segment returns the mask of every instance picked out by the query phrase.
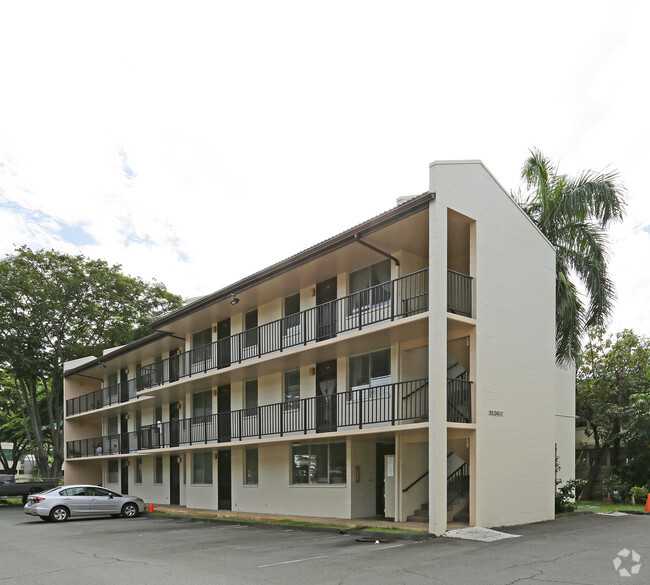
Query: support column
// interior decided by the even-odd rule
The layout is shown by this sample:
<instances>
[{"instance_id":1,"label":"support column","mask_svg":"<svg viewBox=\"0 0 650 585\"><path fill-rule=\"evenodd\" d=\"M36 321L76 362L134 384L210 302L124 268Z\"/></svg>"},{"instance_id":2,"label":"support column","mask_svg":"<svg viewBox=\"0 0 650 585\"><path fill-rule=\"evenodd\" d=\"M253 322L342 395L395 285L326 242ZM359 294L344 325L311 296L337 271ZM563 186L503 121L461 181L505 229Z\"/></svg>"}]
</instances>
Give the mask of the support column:
<instances>
[{"instance_id":1,"label":"support column","mask_svg":"<svg viewBox=\"0 0 650 585\"><path fill-rule=\"evenodd\" d=\"M447 529L447 402L447 381L446 377L447 365L447 208L442 197L436 192L436 199L430 203L429 212L429 394L429 530L432 534L442 535ZM436 189L436 168L431 168L431 191Z\"/></svg>"}]
</instances>

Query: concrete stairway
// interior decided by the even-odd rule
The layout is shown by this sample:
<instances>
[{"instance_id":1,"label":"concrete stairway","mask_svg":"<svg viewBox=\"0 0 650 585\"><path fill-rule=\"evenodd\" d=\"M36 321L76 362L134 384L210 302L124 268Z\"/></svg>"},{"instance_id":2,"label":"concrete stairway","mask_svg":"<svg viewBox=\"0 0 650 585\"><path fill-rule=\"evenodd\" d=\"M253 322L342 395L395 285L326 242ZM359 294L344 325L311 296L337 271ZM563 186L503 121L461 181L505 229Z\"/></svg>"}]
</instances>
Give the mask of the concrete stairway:
<instances>
[{"instance_id":1,"label":"concrete stairway","mask_svg":"<svg viewBox=\"0 0 650 585\"><path fill-rule=\"evenodd\" d=\"M407 517L407 521L412 522L429 522L429 504L425 502L422 507L414 512L414 514Z\"/></svg>"}]
</instances>

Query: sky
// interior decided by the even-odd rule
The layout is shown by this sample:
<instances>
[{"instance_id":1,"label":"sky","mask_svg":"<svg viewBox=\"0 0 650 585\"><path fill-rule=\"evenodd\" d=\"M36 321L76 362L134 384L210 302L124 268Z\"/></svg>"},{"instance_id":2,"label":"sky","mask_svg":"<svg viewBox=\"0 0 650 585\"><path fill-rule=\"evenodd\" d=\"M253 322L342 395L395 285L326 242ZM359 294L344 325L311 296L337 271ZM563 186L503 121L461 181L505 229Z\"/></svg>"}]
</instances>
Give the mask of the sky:
<instances>
[{"instance_id":1,"label":"sky","mask_svg":"<svg viewBox=\"0 0 650 585\"><path fill-rule=\"evenodd\" d=\"M609 330L631 329L650 336L650 202L645 181L650 160L650 121L647 77L650 43L646 30L650 10L640 2L392 2L218 2L4 2L0 7L0 257L21 245L78 253L121 265L127 274L165 283L168 289L187 298L210 293L394 206L397 197L428 191L428 164L441 159L481 159L507 190L519 190L521 166L533 147L557 162L561 173L617 170L628 192L628 213L624 222L611 229L611 274L619 295Z\"/></svg>"}]
</instances>

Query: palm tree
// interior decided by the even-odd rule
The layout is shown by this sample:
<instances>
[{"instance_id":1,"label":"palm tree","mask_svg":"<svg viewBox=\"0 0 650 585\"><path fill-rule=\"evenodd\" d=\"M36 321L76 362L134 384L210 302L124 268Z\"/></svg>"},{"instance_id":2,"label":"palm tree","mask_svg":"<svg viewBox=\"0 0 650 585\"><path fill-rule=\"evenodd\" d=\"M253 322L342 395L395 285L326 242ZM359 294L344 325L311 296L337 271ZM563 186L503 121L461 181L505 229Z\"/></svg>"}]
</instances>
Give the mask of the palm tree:
<instances>
[{"instance_id":1,"label":"palm tree","mask_svg":"<svg viewBox=\"0 0 650 585\"><path fill-rule=\"evenodd\" d=\"M527 190L527 194L513 194L514 198L556 249L556 359L558 363L575 362L580 352L582 335L590 327L603 325L610 315L615 297L614 286L607 273L608 245L606 230L610 223L623 219L626 204L625 188L619 181L618 172L602 173L586 171L574 178L559 174L557 166L537 149L533 149L523 166L521 176ZM581 285L585 292L581 294L574 279Z\"/></svg>"}]
</instances>

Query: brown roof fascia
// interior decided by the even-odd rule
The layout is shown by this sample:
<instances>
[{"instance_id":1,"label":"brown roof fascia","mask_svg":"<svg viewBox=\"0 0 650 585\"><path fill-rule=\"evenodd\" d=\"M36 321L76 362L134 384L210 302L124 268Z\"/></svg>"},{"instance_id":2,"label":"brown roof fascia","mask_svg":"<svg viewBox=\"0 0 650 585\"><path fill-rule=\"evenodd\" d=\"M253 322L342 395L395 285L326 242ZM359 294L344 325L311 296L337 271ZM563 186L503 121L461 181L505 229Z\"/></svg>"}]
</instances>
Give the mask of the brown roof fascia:
<instances>
[{"instance_id":1,"label":"brown roof fascia","mask_svg":"<svg viewBox=\"0 0 650 585\"><path fill-rule=\"evenodd\" d=\"M167 324L213 304L229 298L233 292L237 293L262 283L299 266L342 247L354 241L355 235L365 236L427 208L429 201L435 199L435 192L426 192L411 199L391 209L286 259L215 292L201 298L181 308L160 317L150 323L149 327L158 329L163 325Z\"/></svg>"}]
</instances>

